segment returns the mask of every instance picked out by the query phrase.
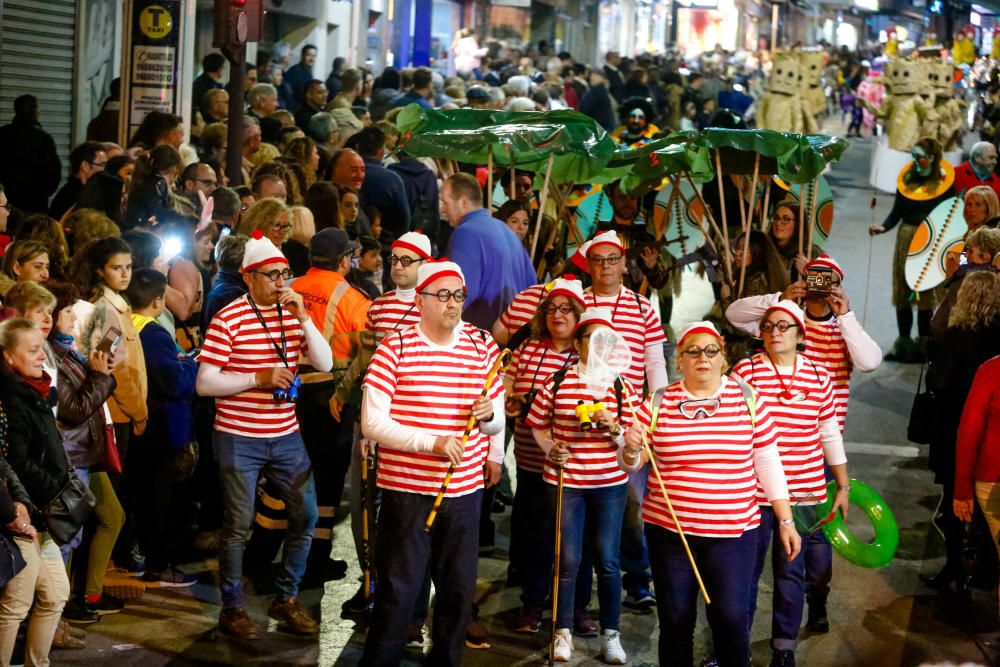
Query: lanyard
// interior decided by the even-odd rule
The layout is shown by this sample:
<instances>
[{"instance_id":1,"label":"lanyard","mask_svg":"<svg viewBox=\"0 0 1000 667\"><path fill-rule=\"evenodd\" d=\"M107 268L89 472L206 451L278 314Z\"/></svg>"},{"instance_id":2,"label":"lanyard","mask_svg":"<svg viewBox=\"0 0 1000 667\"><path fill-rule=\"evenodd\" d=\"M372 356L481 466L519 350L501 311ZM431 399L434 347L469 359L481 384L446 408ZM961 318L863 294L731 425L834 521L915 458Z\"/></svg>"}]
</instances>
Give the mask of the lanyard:
<instances>
[{"instance_id":1,"label":"lanyard","mask_svg":"<svg viewBox=\"0 0 1000 667\"><path fill-rule=\"evenodd\" d=\"M269 330L261 313L252 298L248 295L248 301L265 333L285 367L288 368L286 334L283 326L281 305L277 303L277 310L281 344L280 348L271 335Z\"/></svg>"},{"instance_id":2,"label":"lanyard","mask_svg":"<svg viewBox=\"0 0 1000 667\"><path fill-rule=\"evenodd\" d=\"M547 344L536 366L530 385L529 391L534 391L536 380L546 356L549 348ZM567 368L572 357L572 348L566 350L566 357L562 369L557 372L562 372Z\"/></svg>"},{"instance_id":3,"label":"lanyard","mask_svg":"<svg viewBox=\"0 0 1000 667\"><path fill-rule=\"evenodd\" d=\"M404 314L398 320L393 327L394 330L399 328L404 321L410 314L415 307L415 301Z\"/></svg>"},{"instance_id":4,"label":"lanyard","mask_svg":"<svg viewBox=\"0 0 1000 667\"><path fill-rule=\"evenodd\" d=\"M614 307L612 311L612 321L615 321L617 310L624 292L624 287L620 286L619 294L615 301ZM596 295L592 290L591 295L594 303L594 307L598 307Z\"/></svg>"},{"instance_id":5,"label":"lanyard","mask_svg":"<svg viewBox=\"0 0 1000 667\"><path fill-rule=\"evenodd\" d=\"M785 383L773 360L768 355L768 360L771 364L775 374L777 377L782 388L782 398L790 399L793 397L791 391ZM797 370L797 357L796 360L793 364L792 371L789 384L793 386Z\"/></svg>"}]
</instances>

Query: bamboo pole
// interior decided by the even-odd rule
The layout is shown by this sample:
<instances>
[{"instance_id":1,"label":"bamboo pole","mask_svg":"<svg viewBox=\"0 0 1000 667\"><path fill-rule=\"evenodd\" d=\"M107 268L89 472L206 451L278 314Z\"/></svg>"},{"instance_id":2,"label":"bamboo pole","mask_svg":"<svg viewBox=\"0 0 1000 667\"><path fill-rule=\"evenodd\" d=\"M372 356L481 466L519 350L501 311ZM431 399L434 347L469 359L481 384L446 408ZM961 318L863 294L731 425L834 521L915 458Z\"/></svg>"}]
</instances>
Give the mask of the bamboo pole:
<instances>
[{"instance_id":1,"label":"bamboo pole","mask_svg":"<svg viewBox=\"0 0 1000 667\"><path fill-rule=\"evenodd\" d=\"M731 259L729 248L729 240L727 214L724 196L723 175L720 156L721 154L721 149L716 149L715 156L716 172L722 223L723 240L726 247L727 258Z\"/></svg>"},{"instance_id":2,"label":"bamboo pole","mask_svg":"<svg viewBox=\"0 0 1000 667\"><path fill-rule=\"evenodd\" d=\"M718 251L718 249L711 240L711 234L706 233L706 239L715 252L723 261L724 267L723 272L728 284L732 287L734 284L731 267L731 255L727 243L721 255ZM721 238L723 238L721 231L710 209L689 173L685 173L686 177L694 190L701 204L706 217L713 231Z\"/></svg>"},{"instance_id":3,"label":"bamboo pole","mask_svg":"<svg viewBox=\"0 0 1000 667\"><path fill-rule=\"evenodd\" d=\"M750 212L750 219L744 226L743 260L741 263L739 284L736 297L741 299L745 283L746 265L746 258L749 251L750 234L752 229L752 220L753 212L756 196L756 190L759 174L760 154L758 153L755 159L750 196L750 200L748 204L748 208Z\"/></svg>"},{"instance_id":4,"label":"bamboo pole","mask_svg":"<svg viewBox=\"0 0 1000 667\"><path fill-rule=\"evenodd\" d=\"M539 235L540 237L544 216L545 206L547 197L554 158L554 154L550 154L543 183L543 187L539 199L539 208L536 220L535 230L532 241L530 255L531 260L534 261Z\"/></svg>"},{"instance_id":5,"label":"bamboo pole","mask_svg":"<svg viewBox=\"0 0 1000 667\"><path fill-rule=\"evenodd\" d=\"M763 207L760 219L760 227L761 231L767 231L771 225L769 214L769 203L770 195L773 184L773 179L769 176L763 181L765 190L764 194Z\"/></svg>"},{"instance_id":6,"label":"bamboo pole","mask_svg":"<svg viewBox=\"0 0 1000 667\"><path fill-rule=\"evenodd\" d=\"M558 233L565 215L569 200L568 194L562 195L556 186L550 186L554 188L553 197L561 200L557 212L557 216L545 248L553 246L557 239ZM544 253L537 270L537 276L539 280L543 280L546 272L547 262Z\"/></svg>"}]
</instances>

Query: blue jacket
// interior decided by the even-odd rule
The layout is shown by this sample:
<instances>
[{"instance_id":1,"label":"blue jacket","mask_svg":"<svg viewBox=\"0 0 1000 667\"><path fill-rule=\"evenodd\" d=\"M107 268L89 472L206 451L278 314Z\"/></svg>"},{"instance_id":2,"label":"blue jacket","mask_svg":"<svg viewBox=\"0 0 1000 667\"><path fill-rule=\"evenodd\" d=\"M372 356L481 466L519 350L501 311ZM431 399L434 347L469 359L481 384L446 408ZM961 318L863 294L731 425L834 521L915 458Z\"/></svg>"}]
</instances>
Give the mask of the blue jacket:
<instances>
[{"instance_id":1,"label":"blue jacket","mask_svg":"<svg viewBox=\"0 0 1000 667\"><path fill-rule=\"evenodd\" d=\"M381 226L382 230L381 237L383 248L387 248L392 242L410 229L410 211L406 188L401 177L388 169L380 161L364 157L365 175L360 194L363 204L376 207L382 215Z\"/></svg>"},{"instance_id":2,"label":"blue jacket","mask_svg":"<svg viewBox=\"0 0 1000 667\"><path fill-rule=\"evenodd\" d=\"M486 209L482 208L471 212L464 217L451 235L445 256L460 266L465 277L468 294L464 306L464 319L487 332L518 293L537 282L535 271L528 254L521 241L507 225L491 216Z\"/></svg>"},{"instance_id":3,"label":"blue jacket","mask_svg":"<svg viewBox=\"0 0 1000 667\"><path fill-rule=\"evenodd\" d=\"M197 362L181 353L168 331L154 321L146 325L139 334L145 359L148 382L148 395L147 399L149 422L142 438L159 446L183 448L195 439L192 401L194 397L197 372Z\"/></svg>"},{"instance_id":4,"label":"blue jacket","mask_svg":"<svg viewBox=\"0 0 1000 667\"><path fill-rule=\"evenodd\" d=\"M419 106L426 109L433 109L433 107L421 94L410 91L403 94L396 98L393 102L393 108L404 107L412 103L416 103Z\"/></svg>"},{"instance_id":5,"label":"blue jacket","mask_svg":"<svg viewBox=\"0 0 1000 667\"><path fill-rule=\"evenodd\" d=\"M241 273L224 269L220 269L212 286L206 295L203 306L201 321L201 332L203 337L215 315L223 308L247 292L247 288Z\"/></svg>"}]
</instances>

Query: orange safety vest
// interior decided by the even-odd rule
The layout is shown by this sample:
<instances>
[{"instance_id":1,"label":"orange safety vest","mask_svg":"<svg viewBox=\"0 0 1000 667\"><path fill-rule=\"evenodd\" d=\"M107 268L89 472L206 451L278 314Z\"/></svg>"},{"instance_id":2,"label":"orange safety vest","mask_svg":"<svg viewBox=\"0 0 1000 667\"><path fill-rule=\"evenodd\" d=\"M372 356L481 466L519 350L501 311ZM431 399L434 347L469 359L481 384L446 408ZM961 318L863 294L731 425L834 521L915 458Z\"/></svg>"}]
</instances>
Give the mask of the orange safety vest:
<instances>
[{"instance_id":1,"label":"orange safety vest","mask_svg":"<svg viewBox=\"0 0 1000 667\"><path fill-rule=\"evenodd\" d=\"M357 352L359 333L365 330L366 314L371 302L359 291L350 285L342 274L335 271L310 268L304 276L295 279L290 287L302 296L305 307L313 322L331 346L335 368L345 368Z\"/></svg>"}]
</instances>

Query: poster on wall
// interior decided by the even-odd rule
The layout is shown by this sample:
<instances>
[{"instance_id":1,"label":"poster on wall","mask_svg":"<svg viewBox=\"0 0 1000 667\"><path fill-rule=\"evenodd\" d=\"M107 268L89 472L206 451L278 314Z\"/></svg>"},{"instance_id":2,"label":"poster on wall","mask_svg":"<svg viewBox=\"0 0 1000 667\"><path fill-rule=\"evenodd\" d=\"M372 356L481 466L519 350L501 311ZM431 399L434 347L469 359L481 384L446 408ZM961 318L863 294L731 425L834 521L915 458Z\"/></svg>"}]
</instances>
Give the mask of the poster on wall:
<instances>
[{"instance_id":1,"label":"poster on wall","mask_svg":"<svg viewBox=\"0 0 1000 667\"><path fill-rule=\"evenodd\" d=\"M83 141L89 121L99 115L106 104L108 110L116 110L118 102L107 102L112 80L117 74L120 58L116 36L120 7L116 0L88 0L83 6L85 14L82 21L78 22L76 83L74 88L77 95L74 125L74 145Z\"/></svg>"},{"instance_id":2,"label":"poster on wall","mask_svg":"<svg viewBox=\"0 0 1000 667\"><path fill-rule=\"evenodd\" d=\"M122 50L122 112L119 125L122 145L127 145L129 139L150 111L157 111L180 114L181 102L181 68L179 46L181 42L182 9L180 0L127 0L125 7L126 24L132 28L126 33Z\"/></svg>"}]
</instances>

